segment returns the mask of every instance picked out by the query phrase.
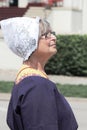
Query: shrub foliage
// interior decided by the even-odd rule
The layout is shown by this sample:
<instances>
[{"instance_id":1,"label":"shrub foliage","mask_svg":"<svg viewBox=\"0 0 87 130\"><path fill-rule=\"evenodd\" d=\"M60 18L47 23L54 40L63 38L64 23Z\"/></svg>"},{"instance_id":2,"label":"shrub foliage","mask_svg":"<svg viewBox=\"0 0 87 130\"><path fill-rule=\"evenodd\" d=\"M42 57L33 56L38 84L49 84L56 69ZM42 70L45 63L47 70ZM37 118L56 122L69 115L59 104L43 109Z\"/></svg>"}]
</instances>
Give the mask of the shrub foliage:
<instances>
[{"instance_id":1,"label":"shrub foliage","mask_svg":"<svg viewBox=\"0 0 87 130\"><path fill-rule=\"evenodd\" d=\"M65 75L82 76L87 76L87 35L58 35L57 38L57 50L58 50L56 55L51 58L47 64L45 69L48 74Z\"/></svg>"}]
</instances>

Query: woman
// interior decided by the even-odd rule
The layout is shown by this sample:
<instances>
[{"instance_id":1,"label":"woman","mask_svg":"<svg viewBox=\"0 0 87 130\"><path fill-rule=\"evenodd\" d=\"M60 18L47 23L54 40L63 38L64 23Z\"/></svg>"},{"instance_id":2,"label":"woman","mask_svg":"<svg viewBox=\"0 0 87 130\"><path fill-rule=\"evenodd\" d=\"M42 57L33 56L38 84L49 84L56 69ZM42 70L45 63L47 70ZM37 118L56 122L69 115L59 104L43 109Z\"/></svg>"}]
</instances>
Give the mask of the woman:
<instances>
[{"instance_id":1,"label":"woman","mask_svg":"<svg viewBox=\"0 0 87 130\"><path fill-rule=\"evenodd\" d=\"M8 45L13 52L19 56L23 58L23 64L18 73L15 81L8 109L7 118L7 123L11 130L77 130L78 126L75 118L70 106L67 102L65 98L63 96L57 89L55 84L51 81L49 79L44 69L45 65L50 58L57 52L56 43L56 38L55 34L52 30L49 23L45 20L39 18L39 17L34 18L20 17L16 17L18 18L13 18L1 21L1 27L3 31L4 37Z\"/></svg>"}]
</instances>

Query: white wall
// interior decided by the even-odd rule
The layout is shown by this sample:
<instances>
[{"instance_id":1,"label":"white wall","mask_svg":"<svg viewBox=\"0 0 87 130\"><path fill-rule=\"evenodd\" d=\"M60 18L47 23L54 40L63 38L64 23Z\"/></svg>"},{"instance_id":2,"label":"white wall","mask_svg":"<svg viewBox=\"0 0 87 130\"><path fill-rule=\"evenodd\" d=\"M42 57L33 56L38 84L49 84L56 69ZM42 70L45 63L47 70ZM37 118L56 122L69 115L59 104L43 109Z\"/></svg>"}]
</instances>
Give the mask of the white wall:
<instances>
[{"instance_id":1,"label":"white wall","mask_svg":"<svg viewBox=\"0 0 87 130\"><path fill-rule=\"evenodd\" d=\"M64 0L63 5L64 7L76 9L82 9L82 6L83 0Z\"/></svg>"},{"instance_id":2,"label":"white wall","mask_svg":"<svg viewBox=\"0 0 87 130\"><path fill-rule=\"evenodd\" d=\"M48 22L49 21L51 25L53 30L55 30L57 34L65 34L80 33L82 30L82 18L81 20L82 16L82 11L69 9L63 8L53 8L52 12L51 13L48 18Z\"/></svg>"},{"instance_id":3,"label":"white wall","mask_svg":"<svg viewBox=\"0 0 87 130\"><path fill-rule=\"evenodd\" d=\"M87 0L83 0L83 16L82 21L83 19L82 25L82 29L83 27L82 33L85 34L83 33L87 34Z\"/></svg>"},{"instance_id":4,"label":"white wall","mask_svg":"<svg viewBox=\"0 0 87 130\"><path fill-rule=\"evenodd\" d=\"M72 0L72 7L75 9L82 9L82 6L83 0Z\"/></svg>"},{"instance_id":5,"label":"white wall","mask_svg":"<svg viewBox=\"0 0 87 130\"><path fill-rule=\"evenodd\" d=\"M1 1L0 2L0 7L9 7L9 0L3 0Z\"/></svg>"},{"instance_id":6,"label":"white wall","mask_svg":"<svg viewBox=\"0 0 87 130\"><path fill-rule=\"evenodd\" d=\"M28 3L28 0L18 0L18 7L26 7Z\"/></svg>"},{"instance_id":7,"label":"white wall","mask_svg":"<svg viewBox=\"0 0 87 130\"><path fill-rule=\"evenodd\" d=\"M53 23L52 27L54 28L52 29L56 31L56 33L61 33L59 34L64 33L70 33L71 31L71 10L63 10L59 9L61 10L55 10L52 12L53 20L51 20Z\"/></svg>"},{"instance_id":8,"label":"white wall","mask_svg":"<svg viewBox=\"0 0 87 130\"><path fill-rule=\"evenodd\" d=\"M72 8L72 0L64 0L63 2L63 6L68 8Z\"/></svg>"},{"instance_id":9,"label":"white wall","mask_svg":"<svg viewBox=\"0 0 87 130\"><path fill-rule=\"evenodd\" d=\"M85 32L87 32L87 0L64 0L63 4L63 8L61 8L53 9L52 13L50 14L48 18L49 22L51 21L51 25L54 30L59 34L69 34L69 33L71 34L76 33L74 34Z\"/></svg>"},{"instance_id":10,"label":"white wall","mask_svg":"<svg viewBox=\"0 0 87 130\"><path fill-rule=\"evenodd\" d=\"M71 25L72 29L72 33L76 33L81 34L82 32L82 11L80 10L81 11L77 10L73 10L72 13L72 21L71 19L72 23Z\"/></svg>"}]
</instances>

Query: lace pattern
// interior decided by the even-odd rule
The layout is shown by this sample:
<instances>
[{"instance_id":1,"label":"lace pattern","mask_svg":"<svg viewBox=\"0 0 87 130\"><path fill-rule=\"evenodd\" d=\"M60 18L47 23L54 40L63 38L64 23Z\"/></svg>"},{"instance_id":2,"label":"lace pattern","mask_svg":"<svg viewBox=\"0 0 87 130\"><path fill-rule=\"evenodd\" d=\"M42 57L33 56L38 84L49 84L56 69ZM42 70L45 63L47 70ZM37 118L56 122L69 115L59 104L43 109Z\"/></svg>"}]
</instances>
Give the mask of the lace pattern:
<instances>
[{"instance_id":1,"label":"lace pattern","mask_svg":"<svg viewBox=\"0 0 87 130\"><path fill-rule=\"evenodd\" d=\"M34 50L35 52L35 48L36 50L38 45L39 27L39 22L40 18L38 17L34 18L24 17L17 17L15 18L10 18L6 20L3 20L0 22L1 26L4 36L6 42L11 50L17 55L23 58L24 61L27 60L32 53Z\"/></svg>"}]
</instances>

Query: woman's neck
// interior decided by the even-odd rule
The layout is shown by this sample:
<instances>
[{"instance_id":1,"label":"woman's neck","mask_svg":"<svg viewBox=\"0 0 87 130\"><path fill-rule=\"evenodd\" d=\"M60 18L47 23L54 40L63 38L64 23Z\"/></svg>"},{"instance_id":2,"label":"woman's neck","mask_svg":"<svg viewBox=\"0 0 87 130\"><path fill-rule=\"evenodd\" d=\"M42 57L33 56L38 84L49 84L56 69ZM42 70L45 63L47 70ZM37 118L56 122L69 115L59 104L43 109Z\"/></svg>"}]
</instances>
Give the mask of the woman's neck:
<instances>
[{"instance_id":1,"label":"woman's neck","mask_svg":"<svg viewBox=\"0 0 87 130\"><path fill-rule=\"evenodd\" d=\"M23 62L23 64L29 65L28 66L41 71L44 71L44 68L45 64L41 58L41 60L33 57L34 58L30 57L29 60Z\"/></svg>"}]
</instances>

